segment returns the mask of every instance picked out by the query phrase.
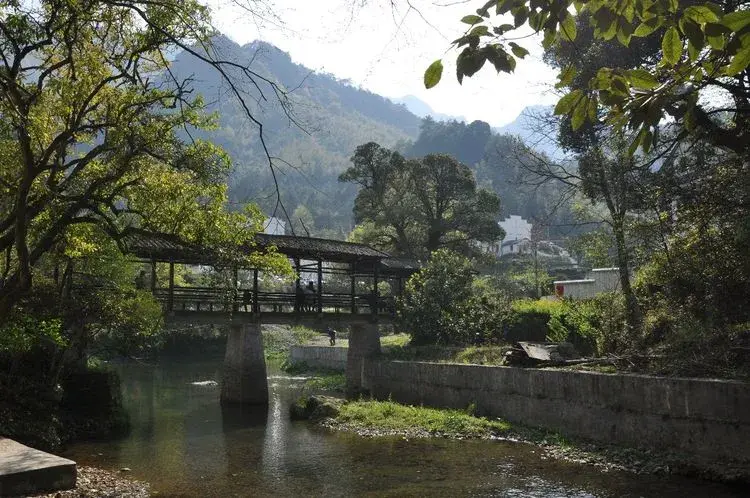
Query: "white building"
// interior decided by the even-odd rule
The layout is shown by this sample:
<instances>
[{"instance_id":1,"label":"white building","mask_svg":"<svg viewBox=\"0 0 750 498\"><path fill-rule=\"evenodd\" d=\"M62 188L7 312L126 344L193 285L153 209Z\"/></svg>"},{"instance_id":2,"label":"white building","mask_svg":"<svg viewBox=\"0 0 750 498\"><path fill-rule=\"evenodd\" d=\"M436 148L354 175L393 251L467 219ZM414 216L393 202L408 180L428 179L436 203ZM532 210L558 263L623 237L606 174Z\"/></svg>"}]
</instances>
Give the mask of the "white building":
<instances>
[{"instance_id":1,"label":"white building","mask_svg":"<svg viewBox=\"0 0 750 498\"><path fill-rule=\"evenodd\" d=\"M528 222L518 215L512 215L497 224L505 231L504 242L513 241L520 241L524 239L531 239L532 225Z\"/></svg>"},{"instance_id":2,"label":"white building","mask_svg":"<svg viewBox=\"0 0 750 498\"><path fill-rule=\"evenodd\" d=\"M619 268L615 267L611 268L603 268L593 269L587 273L584 279L576 280L554 281L555 295L560 298L577 299L582 299L591 298L601 293L608 292L612 292L620 290Z\"/></svg>"},{"instance_id":3,"label":"white building","mask_svg":"<svg viewBox=\"0 0 750 498\"><path fill-rule=\"evenodd\" d=\"M264 221L263 228L263 233L273 235L285 235L285 230L286 222L278 218L274 217L269 217Z\"/></svg>"}]
</instances>

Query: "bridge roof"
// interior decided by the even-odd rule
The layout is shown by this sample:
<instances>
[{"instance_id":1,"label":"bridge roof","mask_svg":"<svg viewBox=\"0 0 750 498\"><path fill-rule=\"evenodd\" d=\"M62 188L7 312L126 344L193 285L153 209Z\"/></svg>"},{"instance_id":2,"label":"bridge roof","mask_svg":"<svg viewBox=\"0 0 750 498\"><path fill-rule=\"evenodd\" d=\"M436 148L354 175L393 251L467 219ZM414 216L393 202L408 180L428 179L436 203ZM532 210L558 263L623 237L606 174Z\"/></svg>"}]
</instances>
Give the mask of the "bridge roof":
<instances>
[{"instance_id":1,"label":"bridge roof","mask_svg":"<svg viewBox=\"0 0 750 498\"><path fill-rule=\"evenodd\" d=\"M327 239L257 233L255 239L258 251L273 246L281 253L293 258L346 263L360 263L364 267L373 268L377 265L383 273L396 274L408 274L420 268L414 262L393 258L388 254L363 244ZM189 264L200 264L211 265L219 259L213 251L195 244L188 243L172 235L135 230L122 238L121 243L126 253L142 259Z\"/></svg>"},{"instance_id":2,"label":"bridge roof","mask_svg":"<svg viewBox=\"0 0 750 498\"><path fill-rule=\"evenodd\" d=\"M329 239L283 235L274 235L259 233L255 235L257 244L261 247L275 246L279 252L292 257L297 257L301 259L319 259L334 262L348 262L360 260L378 261L391 256L386 253L375 249L363 244L354 243Z\"/></svg>"}]
</instances>

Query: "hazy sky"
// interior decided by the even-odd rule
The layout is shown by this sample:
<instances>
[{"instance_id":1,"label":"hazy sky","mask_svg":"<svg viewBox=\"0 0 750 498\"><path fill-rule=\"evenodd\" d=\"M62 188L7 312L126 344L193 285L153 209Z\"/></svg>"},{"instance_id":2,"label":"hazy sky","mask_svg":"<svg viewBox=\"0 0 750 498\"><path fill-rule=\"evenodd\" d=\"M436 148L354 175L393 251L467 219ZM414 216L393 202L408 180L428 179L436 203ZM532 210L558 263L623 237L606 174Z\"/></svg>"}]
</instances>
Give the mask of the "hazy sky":
<instances>
[{"instance_id":1,"label":"hazy sky","mask_svg":"<svg viewBox=\"0 0 750 498\"><path fill-rule=\"evenodd\" d=\"M497 74L488 63L479 74L459 85L455 77L454 62L457 52L450 50L450 41L462 34L460 18L476 9L480 0L209 0L217 27L236 42L244 44L259 38L272 43L290 54L294 61L316 70L328 72L376 93L389 97L416 96L441 113L486 121L498 127L512 120L528 105L549 104L556 100L549 90L556 72L541 61L541 48L538 40L528 40L522 43L532 53L519 63L514 74ZM434 60L442 57L446 65L443 80L436 88L425 90L422 81L424 70ZM254 5L255 17L241 6Z\"/></svg>"}]
</instances>

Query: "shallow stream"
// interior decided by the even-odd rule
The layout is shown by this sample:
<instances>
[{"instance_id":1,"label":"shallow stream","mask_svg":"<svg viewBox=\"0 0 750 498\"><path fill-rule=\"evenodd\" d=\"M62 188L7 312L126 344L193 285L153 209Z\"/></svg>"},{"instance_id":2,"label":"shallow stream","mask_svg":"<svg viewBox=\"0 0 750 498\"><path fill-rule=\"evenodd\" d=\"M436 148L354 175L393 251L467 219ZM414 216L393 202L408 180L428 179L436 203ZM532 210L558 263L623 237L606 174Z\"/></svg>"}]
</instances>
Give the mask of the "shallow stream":
<instances>
[{"instance_id":1,"label":"shallow stream","mask_svg":"<svg viewBox=\"0 0 750 498\"><path fill-rule=\"evenodd\" d=\"M702 481L676 477L641 476L623 472L604 472L589 466L547 459L536 446L494 441L409 440L398 438L365 439L351 434L332 433L303 422L289 421L288 405L302 393L305 379L269 369L270 402L267 410L222 410L219 401L220 358L213 361L120 365L124 403L131 417L132 431L128 437L117 441L78 443L64 454L82 464L111 469L129 468L132 477L149 482L158 496L213 497L246 496L312 497L365 496L588 497L665 497L686 498L750 496L741 490Z\"/></svg>"}]
</instances>

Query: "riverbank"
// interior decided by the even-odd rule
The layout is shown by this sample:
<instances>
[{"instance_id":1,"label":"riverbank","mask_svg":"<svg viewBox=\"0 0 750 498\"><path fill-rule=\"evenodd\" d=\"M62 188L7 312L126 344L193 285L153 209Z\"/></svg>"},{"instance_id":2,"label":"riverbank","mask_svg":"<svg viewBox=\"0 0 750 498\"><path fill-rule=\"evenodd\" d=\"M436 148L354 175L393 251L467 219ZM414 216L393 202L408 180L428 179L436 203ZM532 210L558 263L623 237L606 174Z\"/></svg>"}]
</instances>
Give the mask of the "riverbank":
<instances>
[{"instance_id":1,"label":"riverbank","mask_svg":"<svg viewBox=\"0 0 750 498\"><path fill-rule=\"evenodd\" d=\"M147 483L127 478L125 469L118 472L109 471L93 467L79 466L76 485L74 489L49 493L29 495L36 498L146 498L151 496L150 487Z\"/></svg>"},{"instance_id":2,"label":"riverbank","mask_svg":"<svg viewBox=\"0 0 750 498\"><path fill-rule=\"evenodd\" d=\"M696 459L688 455L666 452L658 452L597 443L579 438L568 438L557 433L510 423L505 420L474 416L472 406L465 410L441 409L404 405L390 401L363 400L346 402L330 398L312 396L312 405L305 415L315 423L330 430L353 433L365 438L398 437L405 439L423 438L478 439L515 442L535 445L544 452L544 457L593 466L603 472L616 471L625 471L637 474L671 474L705 479L729 484L750 485L750 469ZM297 403L298 413L305 413L306 402Z\"/></svg>"}]
</instances>

